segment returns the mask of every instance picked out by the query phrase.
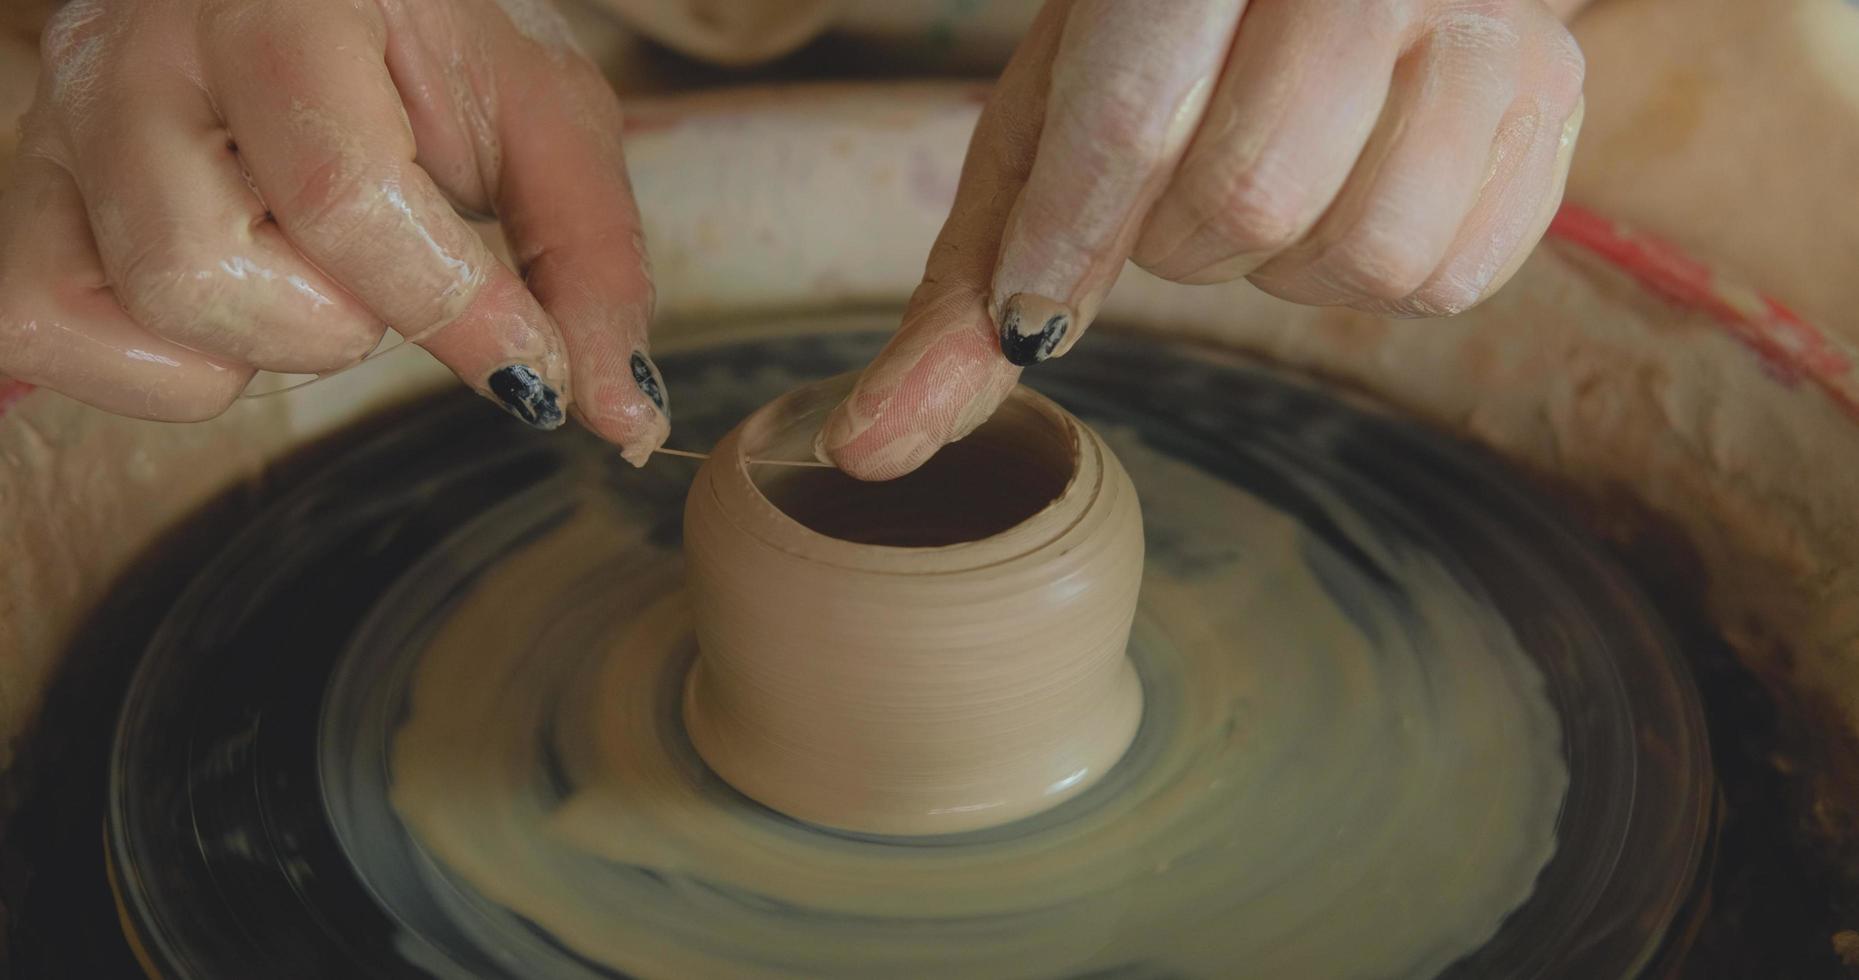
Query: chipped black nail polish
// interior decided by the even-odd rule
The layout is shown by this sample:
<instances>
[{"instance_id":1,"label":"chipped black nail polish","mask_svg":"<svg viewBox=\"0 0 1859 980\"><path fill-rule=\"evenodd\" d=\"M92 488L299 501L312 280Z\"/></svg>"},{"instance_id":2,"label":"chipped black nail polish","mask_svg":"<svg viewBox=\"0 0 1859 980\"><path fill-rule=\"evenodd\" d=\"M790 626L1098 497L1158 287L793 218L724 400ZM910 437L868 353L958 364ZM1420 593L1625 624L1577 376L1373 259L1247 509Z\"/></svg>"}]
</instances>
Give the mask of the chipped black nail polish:
<instances>
[{"instance_id":1,"label":"chipped black nail polish","mask_svg":"<svg viewBox=\"0 0 1859 980\"><path fill-rule=\"evenodd\" d=\"M498 369L490 375L487 386L508 411L529 425L540 429L551 430L561 426L564 417L557 392L550 386L530 367L520 364L512 364Z\"/></svg>"},{"instance_id":2,"label":"chipped black nail polish","mask_svg":"<svg viewBox=\"0 0 1859 980\"><path fill-rule=\"evenodd\" d=\"M1030 323L1017 302L1010 301L1003 313L1000 328L1000 347L1006 359L1017 366L1026 367L1048 360L1064 339L1070 327L1071 317L1065 312L1051 313L1042 319Z\"/></svg>"},{"instance_id":3,"label":"chipped black nail polish","mask_svg":"<svg viewBox=\"0 0 1859 980\"><path fill-rule=\"evenodd\" d=\"M640 389L662 413L669 414L664 385L656 367L642 352L635 351L632 355L630 364L633 378Z\"/></svg>"}]
</instances>

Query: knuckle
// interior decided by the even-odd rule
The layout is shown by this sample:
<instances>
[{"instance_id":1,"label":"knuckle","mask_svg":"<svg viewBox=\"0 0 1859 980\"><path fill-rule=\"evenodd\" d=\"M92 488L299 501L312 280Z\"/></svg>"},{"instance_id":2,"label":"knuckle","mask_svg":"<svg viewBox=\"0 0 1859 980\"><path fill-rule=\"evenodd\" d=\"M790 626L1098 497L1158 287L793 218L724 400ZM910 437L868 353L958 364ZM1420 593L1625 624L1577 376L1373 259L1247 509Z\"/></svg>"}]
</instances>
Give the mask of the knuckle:
<instances>
[{"instance_id":1,"label":"knuckle","mask_svg":"<svg viewBox=\"0 0 1859 980\"><path fill-rule=\"evenodd\" d=\"M1154 156L1156 149L1152 127L1143 109L1125 100L1111 100L1100 106L1095 131L1101 141L1101 145L1117 160L1129 161L1146 160Z\"/></svg>"},{"instance_id":2,"label":"knuckle","mask_svg":"<svg viewBox=\"0 0 1859 980\"><path fill-rule=\"evenodd\" d=\"M1128 95L1111 94L1115 89L1103 90L1087 109L1077 111L1089 114L1076 119L1064 131L1071 134L1066 156L1089 173L1120 177L1144 173L1160 160L1162 153L1162 135L1154 107Z\"/></svg>"},{"instance_id":3,"label":"knuckle","mask_svg":"<svg viewBox=\"0 0 1859 980\"><path fill-rule=\"evenodd\" d=\"M360 162L346 155L336 155L309 168L296 189L288 196L286 205L276 211L278 222L292 240L325 257L338 256L380 213L389 196L381 188L393 186L393 182L379 178Z\"/></svg>"},{"instance_id":4,"label":"knuckle","mask_svg":"<svg viewBox=\"0 0 1859 980\"><path fill-rule=\"evenodd\" d=\"M19 282L0 274L0 372L66 392L113 412L166 421L204 421L221 415L239 399L252 372L247 367L184 363L156 372L141 371L150 365L123 361L119 353L91 351L87 345L71 346L67 341L73 331L83 332L86 321L77 293L95 290L89 286ZM101 390L96 379L116 379Z\"/></svg>"},{"instance_id":5,"label":"knuckle","mask_svg":"<svg viewBox=\"0 0 1859 980\"><path fill-rule=\"evenodd\" d=\"M151 333L184 344L283 370L312 372L342 368L367 354L379 340L375 324L342 310L303 309L267 291L266 280L272 273L237 255L167 243L127 263L115 286L118 300L130 317ZM311 329L275 329L283 324Z\"/></svg>"},{"instance_id":6,"label":"knuckle","mask_svg":"<svg viewBox=\"0 0 1859 980\"><path fill-rule=\"evenodd\" d=\"M1228 243L1236 254L1275 253L1294 245L1302 233L1304 207L1302 190L1290 181L1273 175L1270 171L1257 166L1236 169L1198 195L1195 203L1212 217L1211 225Z\"/></svg>"},{"instance_id":7,"label":"knuckle","mask_svg":"<svg viewBox=\"0 0 1859 980\"><path fill-rule=\"evenodd\" d=\"M1373 226L1356 230L1338 245L1335 253L1339 268L1336 274L1348 289L1370 299L1392 301L1407 297L1426 284L1437 263L1405 237Z\"/></svg>"},{"instance_id":8,"label":"knuckle","mask_svg":"<svg viewBox=\"0 0 1859 980\"><path fill-rule=\"evenodd\" d=\"M118 282L118 298L131 317L155 334L166 336L185 335L217 309L225 288L224 279L212 262L198 258L187 252L169 247L145 252L126 262Z\"/></svg>"},{"instance_id":9,"label":"knuckle","mask_svg":"<svg viewBox=\"0 0 1859 980\"><path fill-rule=\"evenodd\" d=\"M358 296L365 297L397 330L421 332L443 325L467 307L495 264L484 244L425 179L395 163L333 156L307 172L288 204L275 210L280 229L297 250Z\"/></svg>"},{"instance_id":10,"label":"knuckle","mask_svg":"<svg viewBox=\"0 0 1859 980\"><path fill-rule=\"evenodd\" d=\"M480 271L455 282L448 281L443 288L422 291L418 297L407 303L396 313L394 324L398 332L416 337L424 337L445 328L467 312L477 301L480 294L485 291L486 275Z\"/></svg>"}]
</instances>

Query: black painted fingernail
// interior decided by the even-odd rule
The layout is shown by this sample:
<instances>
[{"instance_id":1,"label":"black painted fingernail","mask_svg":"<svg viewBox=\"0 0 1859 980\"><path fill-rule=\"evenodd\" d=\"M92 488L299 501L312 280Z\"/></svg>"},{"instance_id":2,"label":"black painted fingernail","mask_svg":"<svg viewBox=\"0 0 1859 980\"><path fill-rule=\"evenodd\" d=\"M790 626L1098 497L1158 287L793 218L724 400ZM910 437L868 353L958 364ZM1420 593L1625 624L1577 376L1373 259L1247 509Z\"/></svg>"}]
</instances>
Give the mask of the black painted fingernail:
<instances>
[{"instance_id":1,"label":"black painted fingernail","mask_svg":"<svg viewBox=\"0 0 1859 980\"><path fill-rule=\"evenodd\" d=\"M1071 315L1065 308L1041 297L1033 297L1016 294L1005 303L1000 324L1000 348L1009 362L1022 367L1030 366L1048 360L1064 340L1071 326Z\"/></svg>"},{"instance_id":2,"label":"black painted fingernail","mask_svg":"<svg viewBox=\"0 0 1859 980\"><path fill-rule=\"evenodd\" d=\"M564 419L557 392L550 386L531 368L522 364L512 364L498 369L490 375L487 386L509 412L531 426L550 431L560 426Z\"/></svg>"},{"instance_id":3,"label":"black painted fingernail","mask_svg":"<svg viewBox=\"0 0 1859 980\"><path fill-rule=\"evenodd\" d=\"M637 385L662 413L669 415L665 386L655 364L641 352L635 351L631 357L631 373Z\"/></svg>"}]
</instances>

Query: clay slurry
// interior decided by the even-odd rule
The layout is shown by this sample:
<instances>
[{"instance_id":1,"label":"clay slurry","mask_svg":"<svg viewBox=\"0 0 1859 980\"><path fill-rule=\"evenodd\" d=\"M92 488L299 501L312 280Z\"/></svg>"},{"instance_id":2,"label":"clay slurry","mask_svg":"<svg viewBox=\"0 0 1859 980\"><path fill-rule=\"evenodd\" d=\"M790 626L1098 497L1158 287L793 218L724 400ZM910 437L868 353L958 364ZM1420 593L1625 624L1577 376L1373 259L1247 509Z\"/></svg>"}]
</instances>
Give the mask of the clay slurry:
<instances>
[{"instance_id":1,"label":"clay slurry","mask_svg":"<svg viewBox=\"0 0 1859 980\"><path fill-rule=\"evenodd\" d=\"M391 801L459 898L448 912L474 940L538 978L593 978L587 963L641 977L1066 977L1142 965L1144 975L1427 979L1487 941L1528 896L1554 849L1554 826L1568 781L1559 726L1539 673L1504 620L1431 556L1404 543L1296 467L1270 464L1320 512L1326 534L1208 473L1114 430L1105 433L1143 496L1151 544L1129 651L1145 687L1143 724L1125 759L1094 788L1053 810L995 830L945 838L930 847L818 831L747 802L706 771L675 738L693 644L689 609L668 569L680 561L619 505L599 500L474 581L419 655L406 719L393 740ZM564 801L549 797L541 744L549 742L571 790ZM1346 557L1329 539L1345 540L1369 562Z\"/></svg>"}]
</instances>

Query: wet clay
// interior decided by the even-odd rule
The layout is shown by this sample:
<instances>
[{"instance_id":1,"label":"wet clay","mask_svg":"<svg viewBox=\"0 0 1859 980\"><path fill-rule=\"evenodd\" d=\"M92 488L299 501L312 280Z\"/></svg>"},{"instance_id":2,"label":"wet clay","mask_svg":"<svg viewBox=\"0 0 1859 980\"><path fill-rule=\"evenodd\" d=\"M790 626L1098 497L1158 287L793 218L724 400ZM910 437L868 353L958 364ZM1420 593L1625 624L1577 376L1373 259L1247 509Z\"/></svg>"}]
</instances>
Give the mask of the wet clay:
<instances>
[{"instance_id":1,"label":"wet clay","mask_svg":"<svg viewBox=\"0 0 1859 980\"><path fill-rule=\"evenodd\" d=\"M746 796L809 823L873 834L916 835L966 831L1016 820L1075 796L1096 782L1127 749L1141 715L1141 688L1125 652L1143 567L1142 527L1136 493L1120 463L1099 438L1044 397L1019 388L995 417L921 470L895 481L863 483L832 470L752 465L749 457L786 458L803 454L850 378L793 392L758 411L721 442L692 484L683 524L690 599L700 654L688 685L684 715L690 737L709 766Z\"/></svg>"},{"instance_id":2,"label":"wet clay","mask_svg":"<svg viewBox=\"0 0 1859 980\"><path fill-rule=\"evenodd\" d=\"M400 950L442 977L468 974L421 937L442 930L462 936L514 976L587 979L607 970L643 977L1032 977L1077 976L1430 977L1487 941L1528 895L1555 847L1554 827L1568 781L1558 723L1537 668L1478 588L1294 467L1263 460L1260 478L1293 484L1318 510L1295 517L1118 429L1102 431L1142 495L1148 555L1127 653L1143 685L1143 720L1129 750L1094 786L1047 810L994 829L929 837L870 837L804 825L747 799L702 763L684 733L681 698L698 650L679 549L621 497L596 493L510 550L473 555L470 535L448 559L468 566L499 556L422 636L391 753L391 801L422 854L417 870L448 924L424 923L404 934ZM513 509L498 522L536 523Z\"/></svg>"}]
</instances>

